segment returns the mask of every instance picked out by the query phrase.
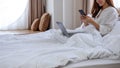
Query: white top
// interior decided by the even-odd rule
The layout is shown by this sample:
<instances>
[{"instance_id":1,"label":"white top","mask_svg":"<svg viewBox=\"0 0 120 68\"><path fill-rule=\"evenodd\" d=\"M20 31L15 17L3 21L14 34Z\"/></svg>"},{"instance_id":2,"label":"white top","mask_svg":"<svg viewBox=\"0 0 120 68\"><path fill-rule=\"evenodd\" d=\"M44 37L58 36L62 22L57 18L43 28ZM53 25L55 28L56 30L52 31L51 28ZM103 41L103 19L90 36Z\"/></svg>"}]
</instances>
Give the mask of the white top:
<instances>
[{"instance_id":1,"label":"white top","mask_svg":"<svg viewBox=\"0 0 120 68\"><path fill-rule=\"evenodd\" d=\"M98 24L99 22L100 28L100 32L103 36L104 35L110 32L112 29L114 25L118 18L118 13L115 8L111 7L109 7L103 10L98 18L95 18L95 20Z\"/></svg>"},{"instance_id":2,"label":"white top","mask_svg":"<svg viewBox=\"0 0 120 68\"><path fill-rule=\"evenodd\" d=\"M99 31L101 35L105 35L109 33L112 29L113 28L115 23L118 19L118 14L117 10L113 7L109 7L105 9L100 12L102 14L98 15L100 16L95 18L96 24L97 22L100 26L100 30ZM87 28L89 30L95 28L93 25L89 25L84 28Z\"/></svg>"}]
</instances>

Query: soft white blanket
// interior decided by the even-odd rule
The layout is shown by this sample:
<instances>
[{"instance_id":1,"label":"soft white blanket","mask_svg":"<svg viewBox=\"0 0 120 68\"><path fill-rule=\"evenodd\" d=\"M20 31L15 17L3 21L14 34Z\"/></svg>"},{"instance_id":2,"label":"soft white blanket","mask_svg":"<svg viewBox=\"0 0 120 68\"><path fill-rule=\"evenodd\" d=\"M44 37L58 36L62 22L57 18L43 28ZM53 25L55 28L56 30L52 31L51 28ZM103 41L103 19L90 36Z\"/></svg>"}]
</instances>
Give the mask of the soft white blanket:
<instances>
[{"instance_id":1,"label":"soft white blanket","mask_svg":"<svg viewBox=\"0 0 120 68\"><path fill-rule=\"evenodd\" d=\"M110 57L114 55L109 49L103 47L102 43L101 43L102 41L100 37L98 37L99 35L95 33L91 34L78 34L74 35L70 38L65 37L61 35L61 33L57 30L49 30L49 31L41 33L26 35L0 35L0 68L53 68L66 65L67 64L70 62L74 61L81 61L91 59L102 58L106 58ZM98 38L93 38L96 37Z\"/></svg>"}]
</instances>

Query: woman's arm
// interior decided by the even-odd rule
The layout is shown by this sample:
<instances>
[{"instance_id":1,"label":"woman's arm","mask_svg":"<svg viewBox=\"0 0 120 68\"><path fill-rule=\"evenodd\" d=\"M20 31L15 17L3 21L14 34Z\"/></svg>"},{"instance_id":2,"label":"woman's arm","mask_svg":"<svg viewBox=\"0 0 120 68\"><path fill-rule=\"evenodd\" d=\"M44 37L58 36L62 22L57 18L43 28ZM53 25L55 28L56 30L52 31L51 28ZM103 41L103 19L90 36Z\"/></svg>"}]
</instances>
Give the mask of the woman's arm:
<instances>
[{"instance_id":1,"label":"woman's arm","mask_svg":"<svg viewBox=\"0 0 120 68\"><path fill-rule=\"evenodd\" d=\"M96 23L91 17L87 16L82 16L81 18L82 20L85 24L86 27L88 24L92 24L98 31L100 27L99 24Z\"/></svg>"},{"instance_id":2,"label":"woman's arm","mask_svg":"<svg viewBox=\"0 0 120 68\"><path fill-rule=\"evenodd\" d=\"M118 13L115 8L111 7L107 9L103 11L102 11L101 15L96 19L96 21L90 17L88 16L83 16L83 21L87 23L88 24L92 24L98 31L99 29L99 31L102 35L106 35L107 34L113 29L114 25L118 18ZM99 18L99 19L98 20L98 18Z\"/></svg>"},{"instance_id":3,"label":"woman's arm","mask_svg":"<svg viewBox=\"0 0 120 68\"><path fill-rule=\"evenodd\" d=\"M86 21L84 16L81 16L80 18L81 20L84 24L84 26L88 26L89 25Z\"/></svg>"},{"instance_id":4,"label":"woman's arm","mask_svg":"<svg viewBox=\"0 0 120 68\"><path fill-rule=\"evenodd\" d=\"M100 25L93 20L94 19L89 18L87 19L90 19L89 22L90 23L99 31L100 26L98 26Z\"/></svg>"}]
</instances>

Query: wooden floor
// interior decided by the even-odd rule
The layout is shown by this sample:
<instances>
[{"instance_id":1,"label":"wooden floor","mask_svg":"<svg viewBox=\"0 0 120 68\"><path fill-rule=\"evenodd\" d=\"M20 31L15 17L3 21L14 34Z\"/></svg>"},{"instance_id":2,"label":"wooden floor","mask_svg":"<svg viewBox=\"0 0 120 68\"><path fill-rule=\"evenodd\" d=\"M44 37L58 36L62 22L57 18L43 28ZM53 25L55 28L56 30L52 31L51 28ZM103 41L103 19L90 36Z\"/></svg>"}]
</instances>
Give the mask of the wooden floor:
<instances>
[{"instance_id":1,"label":"wooden floor","mask_svg":"<svg viewBox=\"0 0 120 68\"><path fill-rule=\"evenodd\" d=\"M3 34L28 34L37 33L41 31L37 31L25 30L13 30L9 31L3 30L4 31L0 31L0 35Z\"/></svg>"}]
</instances>

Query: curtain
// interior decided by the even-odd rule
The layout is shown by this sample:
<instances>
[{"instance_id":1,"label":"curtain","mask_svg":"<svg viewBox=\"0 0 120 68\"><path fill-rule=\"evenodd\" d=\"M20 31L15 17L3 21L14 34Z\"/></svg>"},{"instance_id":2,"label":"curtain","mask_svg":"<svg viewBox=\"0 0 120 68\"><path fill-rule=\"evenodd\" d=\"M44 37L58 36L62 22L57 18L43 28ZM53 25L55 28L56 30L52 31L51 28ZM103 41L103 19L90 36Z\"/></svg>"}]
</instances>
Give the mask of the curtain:
<instances>
[{"instance_id":1,"label":"curtain","mask_svg":"<svg viewBox=\"0 0 120 68\"><path fill-rule=\"evenodd\" d=\"M83 9L86 14L87 12L87 8L88 6L87 1L89 0L83 0Z\"/></svg>"},{"instance_id":2,"label":"curtain","mask_svg":"<svg viewBox=\"0 0 120 68\"><path fill-rule=\"evenodd\" d=\"M46 0L30 0L29 3L29 30L31 26L31 25L34 20L34 19L39 18L43 15L42 14L46 12Z\"/></svg>"},{"instance_id":3,"label":"curtain","mask_svg":"<svg viewBox=\"0 0 120 68\"><path fill-rule=\"evenodd\" d=\"M85 13L90 14L91 12L92 7L93 3L94 0L83 0L83 11L84 9Z\"/></svg>"}]
</instances>

